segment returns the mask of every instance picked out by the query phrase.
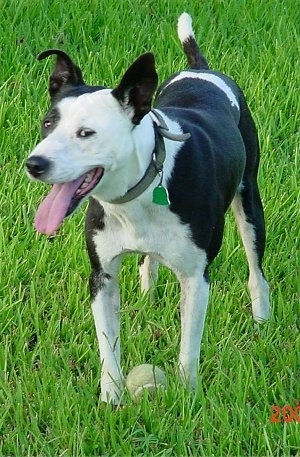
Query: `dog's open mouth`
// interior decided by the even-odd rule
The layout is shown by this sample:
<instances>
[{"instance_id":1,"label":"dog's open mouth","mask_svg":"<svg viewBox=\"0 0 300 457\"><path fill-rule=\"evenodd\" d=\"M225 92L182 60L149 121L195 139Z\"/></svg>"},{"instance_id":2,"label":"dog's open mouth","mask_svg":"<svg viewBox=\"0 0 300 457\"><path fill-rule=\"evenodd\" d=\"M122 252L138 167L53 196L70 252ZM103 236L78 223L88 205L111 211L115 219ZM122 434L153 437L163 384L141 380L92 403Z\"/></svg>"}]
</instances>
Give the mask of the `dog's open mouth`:
<instances>
[{"instance_id":1,"label":"dog's open mouth","mask_svg":"<svg viewBox=\"0 0 300 457\"><path fill-rule=\"evenodd\" d=\"M105 169L99 167L92 170L73 181L60 184L54 184L48 196L42 201L37 210L34 223L36 230L47 235L52 235L58 229L64 218L73 212L83 198L92 191L102 178Z\"/></svg>"}]
</instances>

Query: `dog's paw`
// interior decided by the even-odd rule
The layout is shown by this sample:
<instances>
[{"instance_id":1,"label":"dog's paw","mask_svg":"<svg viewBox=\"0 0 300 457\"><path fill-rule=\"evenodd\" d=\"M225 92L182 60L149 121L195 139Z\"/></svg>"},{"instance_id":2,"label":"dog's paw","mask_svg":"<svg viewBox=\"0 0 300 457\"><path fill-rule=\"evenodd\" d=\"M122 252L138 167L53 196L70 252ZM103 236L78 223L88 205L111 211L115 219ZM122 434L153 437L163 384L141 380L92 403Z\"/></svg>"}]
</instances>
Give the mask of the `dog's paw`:
<instances>
[{"instance_id":1,"label":"dog's paw","mask_svg":"<svg viewBox=\"0 0 300 457\"><path fill-rule=\"evenodd\" d=\"M123 381L114 382L104 383L106 384L101 383L101 390L100 399L103 403L110 404L117 406L119 406L123 405L124 389L124 385Z\"/></svg>"}]
</instances>

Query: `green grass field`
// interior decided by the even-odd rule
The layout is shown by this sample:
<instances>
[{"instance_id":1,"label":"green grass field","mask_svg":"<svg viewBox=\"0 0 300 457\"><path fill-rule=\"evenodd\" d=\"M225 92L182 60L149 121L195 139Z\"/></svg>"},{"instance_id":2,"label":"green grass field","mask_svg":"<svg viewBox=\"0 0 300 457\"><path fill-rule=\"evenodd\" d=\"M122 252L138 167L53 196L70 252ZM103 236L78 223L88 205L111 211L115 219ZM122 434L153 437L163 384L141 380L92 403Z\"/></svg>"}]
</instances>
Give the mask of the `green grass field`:
<instances>
[{"instance_id":1,"label":"green grass field","mask_svg":"<svg viewBox=\"0 0 300 457\"><path fill-rule=\"evenodd\" d=\"M300 234L299 153L299 41L300 1L288 0L142 0L66 0L62 1L2 0L0 21L1 47L0 85L0 142L1 146L0 203L1 212L0 235L1 270L0 285L0 456L281 456L300 455L300 425L297 421L274 423L270 422L272 405L296 407L300 402L299 241ZM34 212L46 188L28 181L24 173L24 161L39 138L40 119L48 104L46 89L53 62L37 62L34 57L45 48L58 47L67 51L83 69L86 81L91 84L114 85L134 58L148 49L155 53L160 81L173 72L185 67L186 62L176 35L177 17L185 10L193 16L195 31L202 48L213 67L229 74L237 80L245 92L259 129L262 153L259 179L267 223L267 248L265 258L265 272L271 288L273 310L270 321L257 333L253 327L247 290L247 266L231 213L228 217L222 250L211 268L211 295L203 341L198 391L191 395L182 388L175 373L179 346L178 283L167 269L161 269L154 307L139 293L136 257L130 257L124 263L121 274L123 367L126 374L134 365L147 362L161 366L167 373L169 381L168 389L151 402L146 396L136 406L128 397L126 406L119 410L99 402L100 363L88 292L89 263L85 251L83 235L84 206L65 222L58 236L51 242L33 230Z\"/></svg>"}]
</instances>

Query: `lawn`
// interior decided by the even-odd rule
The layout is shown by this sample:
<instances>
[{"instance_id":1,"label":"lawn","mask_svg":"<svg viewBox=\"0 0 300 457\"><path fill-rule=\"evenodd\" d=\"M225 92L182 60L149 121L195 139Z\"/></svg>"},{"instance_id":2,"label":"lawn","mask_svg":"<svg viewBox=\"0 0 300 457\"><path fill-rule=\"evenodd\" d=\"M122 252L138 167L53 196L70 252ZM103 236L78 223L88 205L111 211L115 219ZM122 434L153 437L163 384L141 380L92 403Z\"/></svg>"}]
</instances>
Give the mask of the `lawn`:
<instances>
[{"instance_id":1,"label":"lawn","mask_svg":"<svg viewBox=\"0 0 300 457\"><path fill-rule=\"evenodd\" d=\"M2 0L0 23L1 42L0 95L1 154L0 195L1 218L0 227L1 272L0 279L0 456L281 456L300 455L300 423L282 413L277 424L271 421L272 405L296 407L300 403L299 240L300 236L299 149L299 85L300 13L299 2L292 0L189 0L89 0L65 1ZM57 47L67 51L81 67L88 83L113 86L136 56L149 49L155 53L160 81L187 65L176 35L177 17L185 10L192 15L197 38L212 66L233 76L245 91L259 130L262 154L259 179L267 223L267 246L264 264L272 295L271 320L258 331L253 326L247 289L247 266L232 216L228 215L223 246L211 269L211 296L203 340L198 391L190 395L178 382L176 365L179 346L178 283L167 269L161 268L154 305L150 306L138 288L137 259L133 256L125 260L120 277L122 304L122 362L125 374L135 365L147 362L161 366L166 371L169 382L167 390L151 401L146 395L138 405L128 398L122 410L99 402L100 363L88 292L89 265L85 251L83 233L84 205L65 222L58 236L51 242L33 230L34 212L45 190L44 186L29 182L24 173L24 160L39 139L40 120L48 105L47 86L53 61L36 62L35 56L44 49Z\"/></svg>"}]
</instances>

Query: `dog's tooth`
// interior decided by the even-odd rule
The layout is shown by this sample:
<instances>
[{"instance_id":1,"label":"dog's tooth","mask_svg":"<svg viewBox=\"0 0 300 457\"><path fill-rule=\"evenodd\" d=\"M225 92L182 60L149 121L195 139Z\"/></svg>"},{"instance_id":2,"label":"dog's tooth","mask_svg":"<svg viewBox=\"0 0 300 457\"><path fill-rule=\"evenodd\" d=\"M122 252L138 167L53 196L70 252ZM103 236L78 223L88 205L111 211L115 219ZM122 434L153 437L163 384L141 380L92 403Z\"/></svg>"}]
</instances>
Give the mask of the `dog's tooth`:
<instances>
[{"instance_id":1,"label":"dog's tooth","mask_svg":"<svg viewBox=\"0 0 300 457\"><path fill-rule=\"evenodd\" d=\"M85 179L84 183L90 183L92 179L92 173L91 173L87 174L87 175Z\"/></svg>"}]
</instances>

